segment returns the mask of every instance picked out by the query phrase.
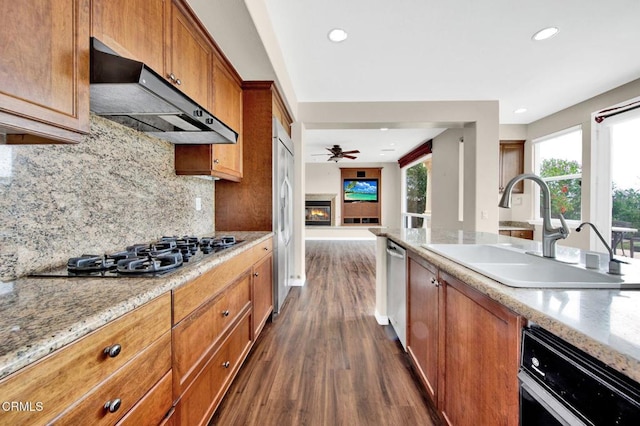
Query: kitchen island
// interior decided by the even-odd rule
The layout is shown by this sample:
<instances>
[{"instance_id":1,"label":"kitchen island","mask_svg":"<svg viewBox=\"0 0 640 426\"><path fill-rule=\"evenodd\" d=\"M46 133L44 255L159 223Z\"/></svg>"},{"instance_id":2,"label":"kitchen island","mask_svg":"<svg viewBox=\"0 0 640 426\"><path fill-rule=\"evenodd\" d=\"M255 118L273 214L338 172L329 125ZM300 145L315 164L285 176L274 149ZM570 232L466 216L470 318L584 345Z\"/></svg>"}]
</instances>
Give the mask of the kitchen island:
<instances>
[{"instance_id":1,"label":"kitchen island","mask_svg":"<svg viewBox=\"0 0 640 426\"><path fill-rule=\"evenodd\" d=\"M540 243L495 234L431 229L387 229L371 228L370 231L378 237L385 237L399 244L443 271L458 279L527 320L535 323L636 381L640 380L640 290L560 289L514 288L502 284L424 248L422 244L510 244L525 250L540 251ZM577 249L558 246L558 257L584 263L585 252ZM600 265L605 268L606 258L603 254ZM633 267L640 267L635 261Z\"/></svg>"}]
</instances>

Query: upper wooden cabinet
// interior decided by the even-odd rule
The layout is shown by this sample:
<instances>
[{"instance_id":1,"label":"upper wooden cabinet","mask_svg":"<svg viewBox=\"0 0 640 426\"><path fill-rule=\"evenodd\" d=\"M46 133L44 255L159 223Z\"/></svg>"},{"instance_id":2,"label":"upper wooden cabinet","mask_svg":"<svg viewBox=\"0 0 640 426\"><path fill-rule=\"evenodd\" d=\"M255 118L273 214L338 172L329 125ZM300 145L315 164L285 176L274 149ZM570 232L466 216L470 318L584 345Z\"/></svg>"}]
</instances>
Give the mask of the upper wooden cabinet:
<instances>
[{"instance_id":1,"label":"upper wooden cabinet","mask_svg":"<svg viewBox=\"0 0 640 426\"><path fill-rule=\"evenodd\" d=\"M175 166L177 174L188 175L210 175L235 182L239 182L243 176L243 136L240 132L237 144L193 145L177 145L175 153ZM214 115L227 125L236 131L241 132L243 123L243 105L241 79L235 71L218 52L214 50L212 79L213 85L213 104L212 111Z\"/></svg>"},{"instance_id":2,"label":"upper wooden cabinet","mask_svg":"<svg viewBox=\"0 0 640 426\"><path fill-rule=\"evenodd\" d=\"M205 108L212 110L211 94L212 86L212 61L213 49L205 33L195 24L195 19L181 1L174 0L170 2L167 14L166 34L166 45L168 49L165 53L165 76L183 92Z\"/></svg>"},{"instance_id":3,"label":"upper wooden cabinet","mask_svg":"<svg viewBox=\"0 0 640 426\"><path fill-rule=\"evenodd\" d=\"M207 175L238 182L243 176L242 153L243 149L242 126L243 122L242 91L242 80L221 52L211 37L184 0L93 0L92 13L92 35L120 54L145 63L184 93L212 113L230 128L239 133L238 142L234 144L196 145L175 145L175 168L178 175Z\"/></svg>"},{"instance_id":4,"label":"upper wooden cabinet","mask_svg":"<svg viewBox=\"0 0 640 426\"><path fill-rule=\"evenodd\" d=\"M500 151L499 166L500 170L499 181L499 192L502 193L508 182L514 177L524 172L524 140L517 141L515 140L507 140L503 141L500 141ZM514 186L513 193L523 193L524 183L521 181Z\"/></svg>"},{"instance_id":5,"label":"upper wooden cabinet","mask_svg":"<svg viewBox=\"0 0 640 426\"><path fill-rule=\"evenodd\" d=\"M91 24L92 36L98 39L122 56L137 60L146 64L157 72L162 72L164 68L164 31L165 11L164 0L92 0L92 15Z\"/></svg>"},{"instance_id":6,"label":"upper wooden cabinet","mask_svg":"<svg viewBox=\"0 0 640 426\"><path fill-rule=\"evenodd\" d=\"M18 2L0 1L0 13L3 21L0 27L0 44L2 51L0 62L0 133L7 133L7 143L73 143L80 142L89 129L89 0L25 0Z\"/></svg>"}]
</instances>

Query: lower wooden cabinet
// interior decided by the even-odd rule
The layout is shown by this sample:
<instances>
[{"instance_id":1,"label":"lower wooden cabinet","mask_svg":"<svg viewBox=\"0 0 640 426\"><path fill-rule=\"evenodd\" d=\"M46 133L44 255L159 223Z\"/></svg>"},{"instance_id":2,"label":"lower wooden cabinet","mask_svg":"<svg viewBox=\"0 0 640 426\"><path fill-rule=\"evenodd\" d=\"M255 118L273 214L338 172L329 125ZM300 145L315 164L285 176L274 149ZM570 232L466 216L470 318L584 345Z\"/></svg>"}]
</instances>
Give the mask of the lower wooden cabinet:
<instances>
[{"instance_id":1,"label":"lower wooden cabinet","mask_svg":"<svg viewBox=\"0 0 640 426\"><path fill-rule=\"evenodd\" d=\"M517 377L519 362L520 334L524 319L467 284L437 268L416 254L409 252L408 331L408 350L412 361L431 398L447 425L517 425L519 421L519 398Z\"/></svg>"},{"instance_id":2,"label":"lower wooden cabinet","mask_svg":"<svg viewBox=\"0 0 640 426\"><path fill-rule=\"evenodd\" d=\"M441 271L440 280L444 294L443 301L444 312L441 316L444 333L442 342L444 346L439 385L438 406L448 424L455 425L519 425L519 399L517 374L519 366L519 346L522 323L520 317L508 309L459 280Z\"/></svg>"},{"instance_id":3,"label":"lower wooden cabinet","mask_svg":"<svg viewBox=\"0 0 640 426\"><path fill-rule=\"evenodd\" d=\"M258 336L269 318L273 310L273 255L270 253L253 266L252 289L253 313L253 341Z\"/></svg>"},{"instance_id":4,"label":"lower wooden cabinet","mask_svg":"<svg viewBox=\"0 0 640 426\"><path fill-rule=\"evenodd\" d=\"M500 230L498 234L503 235L524 239L533 240L534 236L534 231L532 230Z\"/></svg>"},{"instance_id":5,"label":"lower wooden cabinet","mask_svg":"<svg viewBox=\"0 0 640 426\"><path fill-rule=\"evenodd\" d=\"M114 424L171 370L171 344L170 340L171 314L171 296L167 293L128 313L77 341L57 351L0 381L0 393L4 401L32 401L36 409L29 411L11 411L1 412L0 424L45 424L55 420L56 424ZM163 417L171 408L171 393L164 395L165 406L158 409ZM104 408L108 401L111 410Z\"/></svg>"},{"instance_id":6,"label":"lower wooden cabinet","mask_svg":"<svg viewBox=\"0 0 640 426\"><path fill-rule=\"evenodd\" d=\"M437 397L439 336L439 293L438 272L435 267L419 257L409 252L408 271L409 282L408 325L408 342L407 349L410 356L417 368L418 373L430 396L435 401Z\"/></svg>"},{"instance_id":7,"label":"lower wooden cabinet","mask_svg":"<svg viewBox=\"0 0 640 426\"><path fill-rule=\"evenodd\" d=\"M193 280L173 290L173 316L175 324L172 330L173 364L173 395L175 411L166 421L178 425L195 425L206 424L214 413L271 313L273 288L272 269L272 239L267 239L225 261Z\"/></svg>"},{"instance_id":8,"label":"lower wooden cabinet","mask_svg":"<svg viewBox=\"0 0 640 426\"><path fill-rule=\"evenodd\" d=\"M118 425L127 426L153 426L162 424L168 416L167 411L167 407L172 407L172 374L170 370L162 378L122 419L118 423Z\"/></svg>"},{"instance_id":9,"label":"lower wooden cabinet","mask_svg":"<svg viewBox=\"0 0 640 426\"><path fill-rule=\"evenodd\" d=\"M199 425L206 424L212 416L250 349L251 345L251 317L250 310L246 310L241 318L219 347L216 353L214 354L180 398L176 407L176 415L178 419L178 424L185 425Z\"/></svg>"}]
</instances>

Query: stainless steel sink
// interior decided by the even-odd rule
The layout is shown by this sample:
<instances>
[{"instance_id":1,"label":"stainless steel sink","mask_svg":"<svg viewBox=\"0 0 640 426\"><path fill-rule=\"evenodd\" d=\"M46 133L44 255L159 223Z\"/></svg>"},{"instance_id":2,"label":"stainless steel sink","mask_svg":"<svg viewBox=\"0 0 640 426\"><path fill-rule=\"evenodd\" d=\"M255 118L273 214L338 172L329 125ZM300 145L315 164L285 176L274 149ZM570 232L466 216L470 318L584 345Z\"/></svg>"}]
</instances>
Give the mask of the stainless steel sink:
<instances>
[{"instance_id":1,"label":"stainless steel sink","mask_svg":"<svg viewBox=\"0 0 640 426\"><path fill-rule=\"evenodd\" d=\"M588 288L592 289L633 288L640 288L640 281L637 276L617 275L611 275L605 272L586 268L582 265L569 264L527 253L521 250L508 245L460 244L424 244L425 248L508 286L523 288Z\"/></svg>"}]
</instances>

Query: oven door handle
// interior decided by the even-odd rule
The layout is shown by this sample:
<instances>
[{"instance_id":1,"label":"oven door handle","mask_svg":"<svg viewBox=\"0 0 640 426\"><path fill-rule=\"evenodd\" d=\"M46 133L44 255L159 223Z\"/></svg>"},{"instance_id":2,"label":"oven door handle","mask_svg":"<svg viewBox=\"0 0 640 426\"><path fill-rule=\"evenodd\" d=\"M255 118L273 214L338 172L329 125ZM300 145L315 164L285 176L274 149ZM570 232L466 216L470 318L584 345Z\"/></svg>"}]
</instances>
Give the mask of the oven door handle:
<instances>
[{"instance_id":1,"label":"oven door handle","mask_svg":"<svg viewBox=\"0 0 640 426\"><path fill-rule=\"evenodd\" d=\"M527 391L539 404L543 406L546 411L564 425L571 426L589 426L581 420L572 412L549 392L538 383L528 374L522 370L518 374L521 388ZM522 419L519 423L523 424Z\"/></svg>"}]
</instances>

